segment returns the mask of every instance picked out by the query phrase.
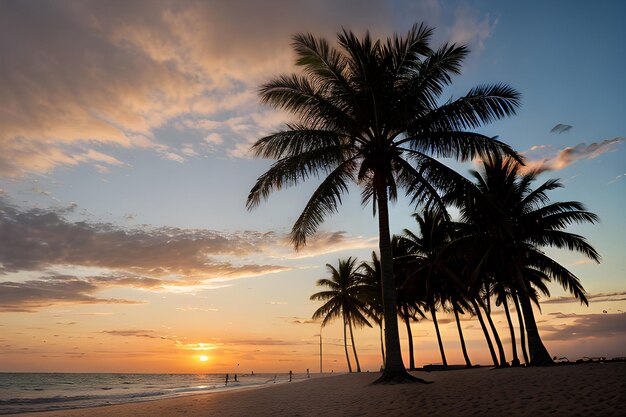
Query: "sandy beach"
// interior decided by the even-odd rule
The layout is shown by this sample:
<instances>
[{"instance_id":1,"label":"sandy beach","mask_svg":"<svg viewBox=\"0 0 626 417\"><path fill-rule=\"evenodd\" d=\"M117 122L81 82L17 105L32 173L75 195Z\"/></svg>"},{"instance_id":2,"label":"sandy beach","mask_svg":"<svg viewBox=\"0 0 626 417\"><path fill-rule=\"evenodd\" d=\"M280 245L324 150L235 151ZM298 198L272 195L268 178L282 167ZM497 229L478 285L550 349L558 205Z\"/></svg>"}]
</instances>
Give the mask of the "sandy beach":
<instances>
[{"instance_id":1,"label":"sandy beach","mask_svg":"<svg viewBox=\"0 0 626 417\"><path fill-rule=\"evenodd\" d=\"M230 392L206 394L137 403L71 410L37 413L19 414L24 417L76 417L80 416L99 417L122 416L152 417L159 416L334 416L363 416L378 415L415 416L419 415L440 416L626 416L626 363L595 363L577 365L522 369L498 369L482 368L430 373L416 372L416 376L435 382L431 384L410 384L386 386L374 386L370 384L377 378L377 373L350 374L316 378L297 383L288 383L262 388Z\"/></svg>"}]
</instances>

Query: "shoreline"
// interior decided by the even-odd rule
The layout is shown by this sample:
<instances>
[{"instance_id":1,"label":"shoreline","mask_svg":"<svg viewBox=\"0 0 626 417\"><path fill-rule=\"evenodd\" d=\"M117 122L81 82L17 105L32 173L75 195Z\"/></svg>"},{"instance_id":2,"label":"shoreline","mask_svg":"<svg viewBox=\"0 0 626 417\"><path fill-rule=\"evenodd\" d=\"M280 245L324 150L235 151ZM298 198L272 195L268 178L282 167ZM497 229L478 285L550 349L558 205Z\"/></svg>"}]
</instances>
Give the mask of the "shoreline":
<instances>
[{"instance_id":1,"label":"shoreline","mask_svg":"<svg viewBox=\"0 0 626 417\"><path fill-rule=\"evenodd\" d=\"M9 415L27 417L71 417L86 416L93 417L128 416L147 417L162 416L264 416L287 415L309 416L330 415L357 416L384 414L402 415L481 416L539 416L543 415L570 416L613 416L626 415L626 363L589 363L572 366L560 366L536 368L515 368L493 369L488 367L440 372L413 372L434 384L371 385L380 373L370 373L316 376L296 384L284 383L269 386L251 387L225 392L197 393L171 398L87 408L14 414Z\"/></svg>"},{"instance_id":2,"label":"shoreline","mask_svg":"<svg viewBox=\"0 0 626 417\"><path fill-rule=\"evenodd\" d=\"M48 391L39 388L35 390L41 392L45 396L37 398L24 397L24 402L20 402L19 397L14 400L0 398L0 417L7 415L24 415L30 413L60 412L73 410L97 408L118 405L123 405L180 398L192 396L244 391L271 387L282 384L296 383L311 379L332 376L332 374L293 374L293 380L289 380L286 373L273 375L261 373L255 376L263 379L250 381L246 378L252 376L247 374L241 375L239 381L232 380L228 383L216 383L215 377L221 377L223 374L196 374L214 379L207 381L178 381L172 386L173 381L169 381L163 387L151 386L152 391L119 391L122 386L127 390L128 384L133 385L151 383L144 381L138 381L130 382L126 380L116 388L110 386L98 387L100 385L112 385L110 381L99 381L91 387L91 391L65 391L61 394L53 388ZM51 375L109 375L100 373L47 373ZM110 375L121 377L145 376L149 374L133 374L111 373ZM60 384L73 386L77 381L55 381L56 387ZM203 385L182 387L178 385L184 382ZM37 373L30 372L18 374L46 375L46 373ZM106 392L113 392L113 395L100 394L99 390ZM158 376L165 376L173 374L152 374ZM18 373L0 373L10 375ZM179 374L185 376L189 374Z\"/></svg>"}]
</instances>

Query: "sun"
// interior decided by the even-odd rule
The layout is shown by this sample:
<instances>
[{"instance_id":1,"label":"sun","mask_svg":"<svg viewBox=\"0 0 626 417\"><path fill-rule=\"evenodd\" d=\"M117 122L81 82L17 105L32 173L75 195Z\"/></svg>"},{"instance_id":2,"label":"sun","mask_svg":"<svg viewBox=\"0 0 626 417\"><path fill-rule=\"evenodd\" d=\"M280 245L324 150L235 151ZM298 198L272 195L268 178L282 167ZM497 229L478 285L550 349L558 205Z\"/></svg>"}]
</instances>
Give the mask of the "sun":
<instances>
[{"instance_id":1,"label":"sun","mask_svg":"<svg viewBox=\"0 0 626 417\"><path fill-rule=\"evenodd\" d=\"M200 357L199 355L199 359L201 362L205 362L208 361L209 357L205 355L201 355Z\"/></svg>"}]
</instances>

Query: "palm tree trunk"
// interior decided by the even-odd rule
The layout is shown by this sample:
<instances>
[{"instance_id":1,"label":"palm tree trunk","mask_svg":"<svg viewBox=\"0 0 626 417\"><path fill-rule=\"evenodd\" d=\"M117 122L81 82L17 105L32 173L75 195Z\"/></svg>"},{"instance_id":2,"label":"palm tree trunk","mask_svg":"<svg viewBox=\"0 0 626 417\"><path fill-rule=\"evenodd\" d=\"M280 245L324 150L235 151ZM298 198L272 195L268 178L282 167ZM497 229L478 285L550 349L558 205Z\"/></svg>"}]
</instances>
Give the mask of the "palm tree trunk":
<instances>
[{"instance_id":1,"label":"palm tree trunk","mask_svg":"<svg viewBox=\"0 0 626 417\"><path fill-rule=\"evenodd\" d=\"M488 322L492 331L496 345L498 349L500 364L500 366L507 366L507 360L506 362L505 352L500 338L494 323L491 318L489 310L483 305L486 314L485 314Z\"/></svg>"},{"instance_id":2,"label":"palm tree trunk","mask_svg":"<svg viewBox=\"0 0 626 417\"><path fill-rule=\"evenodd\" d=\"M409 370L415 370L414 353L413 341L412 332L410 324L410 318L408 310L408 307L404 304L403 309L404 318L407 330L409 350L409 357L410 361Z\"/></svg>"},{"instance_id":3,"label":"palm tree trunk","mask_svg":"<svg viewBox=\"0 0 626 417\"><path fill-rule=\"evenodd\" d=\"M516 291L514 289L512 292L513 299L515 303L516 312L518 317L519 326L520 334L520 341L522 352L524 358L525 364L529 364L529 359L526 346L526 340L525 335L524 324L521 311L519 302Z\"/></svg>"},{"instance_id":4,"label":"palm tree trunk","mask_svg":"<svg viewBox=\"0 0 626 417\"><path fill-rule=\"evenodd\" d=\"M499 367L499 363L489 334L481 313L478 304L475 299L471 299L471 302L482 329L483 330L488 347L495 367Z\"/></svg>"},{"instance_id":5,"label":"palm tree trunk","mask_svg":"<svg viewBox=\"0 0 626 417\"><path fill-rule=\"evenodd\" d=\"M512 351L512 366L519 366L520 364L517 351L517 347L514 329L509 310L507 301L505 296L503 300L503 305L505 312L510 331Z\"/></svg>"},{"instance_id":6,"label":"palm tree trunk","mask_svg":"<svg viewBox=\"0 0 626 417\"><path fill-rule=\"evenodd\" d=\"M466 363L466 367L470 368L472 365L468 355L460 322L459 315L457 309L453 306L456 322L463 354Z\"/></svg>"},{"instance_id":7,"label":"palm tree trunk","mask_svg":"<svg viewBox=\"0 0 626 417\"><path fill-rule=\"evenodd\" d=\"M374 180L376 189L379 225L379 247L381 258L381 267L382 295L385 329L385 338L386 352L384 372L375 383L380 383L413 381L426 382L408 374L403 363L399 338L398 323L396 313L396 291L393 270L393 258L389 228L389 220L386 179L378 174Z\"/></svg>"},{"instance_id":8,"label":"palm tree trunk","mask_svg":"<svg viewBox=\"0 0 626 417\"><path fill-rule=\"evenodd\" d=\"M352 368L349 357L348 352L347 343L346 324L345 314L344 313L343 324L344 342L344 346L346 357L349 372L352 373Z\"/></svg>"},{"instance_id":9,"label":"palm tree trunk","mask_svg":"<svg viewBox=\"0 0 626 417\"><path fill-rule=\"evenodd\" d=\"M436 311L433 304L432 303L430 308L435 328L442 360L443 366L447 368L447 362L443 345L441 337L437 320L436 315Z\"/></svg>"},{"instance_id":10,"label":"palm tree trunk","mask_svg":"<svg viewBox=\"0 0 626 417\"><path fill-rule=\"evenodd\" d=\"M553 362L539 335L528 291L522 275L520 269L516 267L516 279L520 292L519 296L525 325L528 338L528 345L530 356L529 366L538 366L552 364Z\"/></svg>"},{"instance_id":11,"label":"palm tree trunk","mask_svg":"<svg viewBox=\"0 0 626 417\"><path fill-rule=\"evenodd\" d=\"M354 355L357 368L357 372L361 372L360 364L359 361L356 349L353 335L353 331L351 321L349 318L348 321L352 345Z\"/></svg>"},{"instance_id":12,"label":"palm tree trunk","mask_svg":"<svg viewBox=\"0 0 626 417\"><path fill-rule=\"evenodd\" d=\"M383 334L383 321L381 320L379 324L380 332L380 337L381 351L383 367L384 369L385 359L385 352Z\"/></svg>"}]
</instances>

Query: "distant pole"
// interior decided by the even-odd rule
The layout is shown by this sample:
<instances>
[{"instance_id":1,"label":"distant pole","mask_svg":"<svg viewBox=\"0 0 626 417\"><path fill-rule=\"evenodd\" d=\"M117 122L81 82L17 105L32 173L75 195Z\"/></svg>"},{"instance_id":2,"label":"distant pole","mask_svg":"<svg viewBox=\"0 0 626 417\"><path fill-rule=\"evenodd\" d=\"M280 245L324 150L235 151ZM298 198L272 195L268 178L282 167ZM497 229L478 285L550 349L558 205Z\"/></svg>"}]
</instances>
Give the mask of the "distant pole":
<instances>
[{"instance_id":1,"label":"distant pole","mask_svg":"<svg viewBox=\"0 0 626 417\"><path fill-rule=\"evenodd\" d=\"M322 325L320 328L320 348L319 346L320 354L320 374L324 373L323 372L322 363L323 352L322 351Z\"/></svg>"}]
</instances>

